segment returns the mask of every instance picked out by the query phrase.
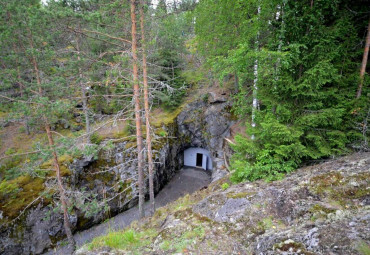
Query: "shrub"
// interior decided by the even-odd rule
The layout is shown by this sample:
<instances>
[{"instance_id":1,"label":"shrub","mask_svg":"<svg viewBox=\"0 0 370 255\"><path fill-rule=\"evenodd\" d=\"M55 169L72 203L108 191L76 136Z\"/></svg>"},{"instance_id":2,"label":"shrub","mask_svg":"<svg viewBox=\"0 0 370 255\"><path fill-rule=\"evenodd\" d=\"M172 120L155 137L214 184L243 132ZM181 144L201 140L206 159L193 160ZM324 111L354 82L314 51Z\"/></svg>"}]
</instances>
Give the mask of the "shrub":
<instances>
[{"instance_id":1,"label":"shrub","mask_svg":"<svg viewBox=\"0 0 370 255\"><path fill-rule=\"evenodd\" d=\"M18 186L16 184L12 183L9 182L4 180L0 184L0 196L3 197L11 195L9 196L14 196L19 190Z\"/></svg>"},{"instance_id":2,"label":"shrub","mask_svg":"<svg viewBox=\"0 0 370 255\"><path fill-rule=\"evenodd\" d=\"M225 190L229 188L229 183L223 183L221 186L222 190Z\"/></svg>"},{"instance_id":3,"label":"shrub","mask_svg":"<svg viewBox=\"0 0 370 255\"><path fill-rule=\"evenodd\" d=\"M95 144L100 144L103 139L98 133L93 133L90 137L90 141Z\"/></svg>"}]
</instances>

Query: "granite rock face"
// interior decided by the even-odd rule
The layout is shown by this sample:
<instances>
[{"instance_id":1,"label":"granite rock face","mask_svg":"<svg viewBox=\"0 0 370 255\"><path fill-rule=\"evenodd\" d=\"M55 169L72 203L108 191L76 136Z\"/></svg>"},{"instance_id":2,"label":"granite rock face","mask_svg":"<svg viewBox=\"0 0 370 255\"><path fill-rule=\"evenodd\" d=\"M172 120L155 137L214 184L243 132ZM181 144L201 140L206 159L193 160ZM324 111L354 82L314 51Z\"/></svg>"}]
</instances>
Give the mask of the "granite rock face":
<instances>
[{"instance_id":1,"label":"granite rock face","mask_svg":"<svg viewBox=\"0 0 370 255\"><path fill-rule=\"evenodd\" d=\"M178 133L181 140L181 144L182 150L191 147L199 147L210 151L213 163L213 169L212 178L214 182L227 174L225 163L225 149L228 145L224 138L230 136L230 128L234 123L230 110L231 108L230 103L224 100L213 100L212 103L206 101L198 100L186 106L186 108L178 115L177 119Z\"/></svg>"},{"instance_id":2,"label":"granite rock face","mask_svg":"<svg viewBox=\"0 0 370 255\"><path fill-rule=\"evenodd\" d=\"M156 136L157 142L154 147L154 159L155 165L154 186L156 194L166 184L183 165L183 151L190 147L200 147L210 151L213 159L213 179L219 179L226 174L224 162L224 147L228 145L224 142L224 138L229 135L229 129L232 123L229 104L222 95L221 99L216 95L212 95L217 98L210 101L199 100L189 104L171 123L160 127L167 132L167 137ZM96 195L95 199L99 202L104 198L108 198L109 211L97 210L89 215L85 214L83 209L76 205L72 211L70 220L74 231L86 229L136 205L138 200L138 191L136 186L137 178L137 158L136 145L134 141L127 140L113 144L113 148L101 151L97 159L90 157L74 160L70 166L71 174L63 178L65 184L73 193L82 191ZM35 206L31 206L18 221L8 226L0 226L0 254L40 254L52 247L65 236L63 225L63 218L60 212L54 212L44 203L40 203ZM78 202L82 205L88 202L82 195ZM146 192L148 195L148 182L146 178Z\"/></svg>"},{"instance_id":3,"label":"granite rock face","mask_svg":"<svg viewBox=\"0 0 370 255\"><path fill-rule=\"evenodd\" d=\"M358 247L365 243L370 244L370 153L361 153L318 165L303 168L283 180L270 183L266 183L262 181L241 184L233 186L225 191L215 192L193 206L193 211L216 222L225 224L240 234L248 254L359 254Z\"/></svg>"},{"instance_id":4,"label":"granite rock face","mask_svg":"<svg viewBox=\"0 0 370 255\"><path fill-rule=\"evenodd\" d=\"M153 217L130 227L138 232L147 231L155 231L155 235L147 245L135 250L128 249L126 254L217 254L222 255L235 254L268 255L369 255L370 246L370 152L359 153L299 169L282 180L268 183L263 181L249 182L228 186L222 184L230 182L227 177L211 184L205 189L183 198L161 209ZM77 253L83 255L104 254L106 246L90 251L82 249ZM122 254L122 251L109 248L109 254Z\"/></svg>"}]
</instances>

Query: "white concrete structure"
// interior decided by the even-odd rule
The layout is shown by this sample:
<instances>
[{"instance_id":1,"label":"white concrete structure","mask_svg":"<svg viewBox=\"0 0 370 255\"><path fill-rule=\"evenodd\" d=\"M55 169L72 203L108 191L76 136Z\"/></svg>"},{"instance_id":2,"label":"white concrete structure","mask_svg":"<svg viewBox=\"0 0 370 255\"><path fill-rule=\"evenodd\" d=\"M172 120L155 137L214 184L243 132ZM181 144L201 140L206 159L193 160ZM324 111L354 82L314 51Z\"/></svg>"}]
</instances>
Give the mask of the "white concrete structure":
<instances>
[{"instance_id":1,"label":"white concrete structure","mask_svg":"<svg viewBox=\"0 0 370 255\"><path fill-rule=\"evenodd\" d=\"M212 170L212 159L210 155L209 151L205 150L205 149L193 147L194 148L189 148L184 151L184 164L185 166L198 167L202 168L206 170Z\"/></svg>"}]
</instances>

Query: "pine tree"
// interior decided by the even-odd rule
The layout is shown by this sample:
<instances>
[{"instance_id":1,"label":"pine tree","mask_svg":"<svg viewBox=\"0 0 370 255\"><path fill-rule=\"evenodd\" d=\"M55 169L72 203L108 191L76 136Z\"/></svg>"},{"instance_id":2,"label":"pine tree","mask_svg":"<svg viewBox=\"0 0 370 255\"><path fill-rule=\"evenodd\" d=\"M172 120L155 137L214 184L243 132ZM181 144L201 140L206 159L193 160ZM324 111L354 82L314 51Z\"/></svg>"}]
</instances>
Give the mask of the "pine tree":
<instances>
[{"instance_id":1,"label":"pine tree","mask_svg":"<svg viewBox=\"0 0 370 255\"><path fill-rule=\"evenodd\" d=\"M136 133L138 157L138 174L139 196L139 214L141 219L145 216L144 209L144 187L143 164L144 163L143 156L143 148L141 124L141 117L140 94L138 72L138 67L137 46L137 42L136 35L137 31L136 26L136 6L137 8L136 0L131 0L131 22L132 48L133 70L133 87L134 93L135 113Z\"/></svg>"},{"instance_id":2,"label":"pine tree","mask_svg":"<svg viewBox=\"0 0 370 255\"><path fill-rule=\"evenodd\" d=\"M366 8L361 2L351 5L352 12L346 9L350 1L343 0L334 2L326 0L312 2L286 1L268 1L258 0L240 1L234 0L218 2L205 0L199 3L196 13L197 17L196 31L200 52L206 57L211 68L220 78L231 73L237 73L241 90L235 97L233 110L241 117L252 114L255 128L247 128L248 137L238 136L232 163L234 170L233 180L238 181L247 179L252 180L260 178L280 178L282 174L292 171L305 161L346 153L351 147L355 148L359 135L353 121L359 122L366 118L366 98L354 104L350 91L355 91L354 85L359 59L359 44L366 20L362 14ZM259 111L250 110L253 99L254 62L258 59L258 87ZM254 51L253 42L259 33L260 52ZM276 6L284 6L284 13L276 19ZM256 137L252 141L249 137ZM257 7L261 8L260 14ZM216 20L212 23L207 21Z\"/></svg>"},{"instance_id":3,"label":"pine tree","mask_svg":"<svg viewBox=\"0 0 370 255\"><path fill-rule=\"evenodd\" d=\"M149 101L148 80L147 66L146 49L145 30L144 15L144 11L145 5L143 0L140 0L140 18L141 32L142 54L142 60L144 93L144 105L146 125L146 141L147 149L148 165L149 185L149 189L150 203L151 213L154 214L155 210L154 188L153 177L153 169L154 163L153 165L152 142L151 138L150 115Z\"/></svg>"},{"instance_id":4,"label":"pine tree","mask_svg":"<svg viewBox=\"0 0 370 255\"><path fill-rule=\"evenodd\" d=\"M14 97L9 99L16 103L13 108L13 113L21 118L25 117L37 125L43 128L47 136L49 148L57 181L57 186L64 218L64 227L70 246L74 249L75 245L75 241L72 234L68 213L68 204L62 179L60 169L60 164L51 128L51 124L55 119L58 114L63 114L67 111L70 105L66 103L68 99L62 97L68 87L63 78L63 68L54 61L56 54L55 48L58 44L58 33L53 32L51 25L54 23L53 14L41 8L40 4L35 1L25 1L21 3L16 2L5 5L7 9L12 11L13 26L6 27L1 34L8 37L0 38L4 46L13 42L13 51L9 52L10 59L5 57L5 60L17 59L16 64L22 63L23 74L17 73L16 78L18 83L24 84L24 92L21 99ZM13 63L9 61L3 70L5 82L11 82L14 68L19 69L19 66L13 67ZM19 49L14 49L16 44ZM29 74L27 70L33 70Z\"/></svg>"}]
</instances>

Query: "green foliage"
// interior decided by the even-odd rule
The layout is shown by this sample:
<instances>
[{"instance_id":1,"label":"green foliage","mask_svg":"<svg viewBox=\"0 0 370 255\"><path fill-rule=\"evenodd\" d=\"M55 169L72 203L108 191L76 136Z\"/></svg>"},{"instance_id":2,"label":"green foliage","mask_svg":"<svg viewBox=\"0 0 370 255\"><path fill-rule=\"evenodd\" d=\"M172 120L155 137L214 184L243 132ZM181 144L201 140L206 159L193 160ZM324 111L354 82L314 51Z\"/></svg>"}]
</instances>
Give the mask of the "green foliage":
<instances>
[{"instance_id":1,"label":"green foliage","mask_svg":"<svg viewBox=\"0 0 370 255\"><path fill-rule=\"evenodd\" d=\"M132 229L128 229L124 231L115 232L111 232L104 236L95 238L88 246L89 250L95 249L101 247L108 247L116 249L130 250L134 250L147 245L150 241L149 237L153 235L153 231L149 230L142 232L137 232Z\"/></svg>"},{"instance_id":2,"label":"green foliage","mask_svg":"<svg viewBox=\"0 0 370 255\"><path fill-rule=\"evenodd\" d=\"M97 144L93 144L93 145L86 146L83 151L83 155L87 156L91 156L96 160L98 158L99 146Z\"/></svg>"},{"instance_id":3,"label":"green foliage","mask_svg":"<svg viewBox=\"0 0 370 255\"><path fill-rule=\"evenodd\" d=\"M224 191L229 188L230 184L229 186L229 183L223 183L221 186L222 190L224 190Z\"/></svg>"},{"instance_id":4,"label":"green foliage","mask_svg":"<svg viewBox=\"0 0 370 255\"><path fill-rule=\"evenodd\" d=\"M158 132L158 135L162 137L166 137L168 135L166 131L162 129Z\"/></svg>"},{"instance_id":5,"label":"green foliage","mask_svg":"<svg viewBox=\"0 0 370 255\"><path fill-rule=\"evenodd\" d=\"M365 242L366 241L360 241L362 242L358 242L357 247L357 249L361 255L369 255L370 253L370 245Z\"/></svg>"},{"instance_id":6,"label":"green foliage","mask_svg":"<svg viewBox=\"0 0 370 255\"><path fill-rule=\"evenodd\" d=\"M14 183L11 183L5 180L0 183L0 194L2 197L9 196L14 196L19 190L19 189L18 185Z\"/></svg>"},{"instance_id":7,"label":"green foliage","mask_svg":"<svg viewBox=\"0 0 370 255\"><path fill-rule=\"evenodd\" d=\"M359 71L363 50L363 37L369 20L359 14L365 10L363 4L344 0L331 1L327 0L315 1L312 6L303 1L246 1L230 0L218 2L206 0L199 3L196 12L197 21L196 26L198 49L204 55L215 74L222 79L226 75L237 73L239 80L239 92L234 98L233 111L242 118L252 114L252 89L259 100L259 108L255 114L256 128L247 128L247 137L238 136L233 148L236 152L231 163L234 173L231 179L235 182L263 178L270 180L279 179L286 173L291 172L305 161L346 153L353 148L365 148L370 132L363 129L359 132L369 118L367 113L369 108L368 87L360 100L354 100L358 84ZM277 6L283 9L277 20L275 15ZM258 64L258 79L255 81L254 65ZM349 11L345 6L350 4L354 11ZM259 90L253 89L255 84Z\"/></svg>"},{"instance_id":8,"label":"green foliage","mask_svg":"<svg viewBox=\"0 0 370 255\"><path fill-rule=\"evenodd\" d=\"M94 132L92 135L91 133L90 140L93 144L99 145L102 141L103 139L103 137L101 137L98 133Z\"/></svg>"},{"instance_id":9,"label":"green foliage","mask_svg":"<svg viewBox=\"0 0 370 255\"><path fill-rule=\"evenodd\" d=\"M2 161L0 164L0 178L2 178L6 180L11 180L16 178L22 175L24 173L19 169L18 165L22 162L21 161L20 157L16 156L18 157L14 157L2 160Z\"/></svg>"},{"instance_id":10,"label":"green foliage","mask_svg":"<svg viewBox=\"0 0 370 255\"><path fill-rule=\"evenodd\" d=\"M11 155L16 153L16 150L13 148L9 148L5 151L5 155Z\"/></svg>"},{"instance_id":11,"label":"green foliage","mask_svg":"<svg viewBox=\"0 0 370 255\"><path fill-rule=\"evenodd\" d=\"M297 167L301 161L302 156L307 154L305 146L299 141L304 132L292 128L278 122L271 113L268 113L260 118L260 122L261 128L257 129L248 128L248 131L256 136L256 140L251 140L239 135L236 138L236 144L232 148L236 151L232 161L232 168L236 170L230 179L235 182L245 180L256 180L262 178L266 178L271 180L281 178L283 173L289 173Z\"/></svg>"},{"instance_id":12,"label":"green foliage","mask_svg":"<svg viewBox=\"0 0 370 255\"><path fill-rule=\"evenodd\" d=\"M153 43L152 47L155 47L155 51L150 57L150 61L155 63L159 67L153 71L153 75L158 82L158 87L154 94L156 98L163 106L166 110L174 110L181 104L184 98L188 84L182 75L182 71L184 63L182 55L186 53L185 48L185 43L190 35L191 29L191 24L188 19L189 12L188 11L177 13L167 13L167 10L163 8L157 8L155 11L155 15L161 17L156 23L157 27L155 28L157 32L156 36L157 40Z\"/></svg>"}]
</instances>

